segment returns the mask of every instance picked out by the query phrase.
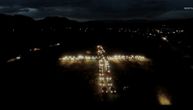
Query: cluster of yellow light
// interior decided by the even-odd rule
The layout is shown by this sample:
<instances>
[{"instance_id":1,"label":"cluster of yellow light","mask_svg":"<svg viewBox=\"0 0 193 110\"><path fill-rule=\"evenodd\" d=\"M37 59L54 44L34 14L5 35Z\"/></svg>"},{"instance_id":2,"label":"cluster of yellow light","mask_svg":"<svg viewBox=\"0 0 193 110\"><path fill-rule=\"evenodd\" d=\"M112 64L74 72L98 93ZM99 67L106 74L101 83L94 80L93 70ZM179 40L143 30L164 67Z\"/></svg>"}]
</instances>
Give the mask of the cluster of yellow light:
<instances>
[{"instance_id":1,"label":"cluster of yellow light","mask_svg":"<svg viewBox=\"0 0 193 110\"><path fill-rule=\"evenodd\" d=\"M94 61L98 58L95 56L89 56L85 55L87 56L82 55L74 56L68 55L70 56L64 56L58 59L63 63L67 63L70 62L68 63L73 62L86 61L91 62L89 61Z\"/></svg>"},{"instance_id":2,"label":"cluster of yellow light","mask_svg":"<svg viewBox=\"0 0 193 110\"><path fill-rule=\"evenodd\" d=\"M102 64L105 62L101 60L103 59L99 60L99 71L98 80L99 92L106 93L116 93L116 90L113 89L113 85L114 87L111 75L110 68L109 64Z\"/></svg>"},{"instance_id":3,"label":"cluster of yellow light","mask_svg":"<svg viewBox=\"0 0 193 110\"><path fill-rule=\"evenodd\" d=\"M108 60L104 55L105 52L102 46L97 46L97 48L98 52L97 50L98 57L99 69L98 80L99 92L104 93L116 93L116 89L115 91L112 78L112 75L110 69L110 65Z\"/></svg>"},{"instance_id":4,"label":"cluster of yellow light","mask_svg":"<svg viewBox=\"0 0 193 110\"><path fill-rule=\"evenodd\" d=\"M166 92L167 91L165 91L161 89L158 91L158 95L157 96L159 104L164 106L168 106L172 105L171 98Z\"/></svg>"},{"instance_id":5,"label":"cluster of yellow light","mask_svg":"<svg viewBox=\"0 0 193 110\"><path fill-rule=\"evenodd\" d=\"M140 55L114 55L112 56L107 56L107 59L110 61L122 61L137 62L146 62L150 60L144 56ZM88 60L92 61L96 60L100 57L94 56L85 56L81 55L75 56L70 55L68 56L64 56L60 58L59 59L59 60L64 62L67 61L78 61L85 60L90 61Z\"/></svg>"},{"instance_id":6,"label":"cluster of yellow light","mask_svg":"<svg viewBox=\"0 0 193 110\"><path fill-rule=\"evenodd\" d=\"M80 62L91 63L89 62L96 63L98 62L98 72L97 81L96 83L99 89L99 93L117 93L116 89L115 88L113 79L112 74L110 68L110 61L120 63L121 61L124 62L136 62L141 64L141 63L150 61L149 59L144 56L140 55L121 55L106 56L106 53L102 46L98 45L97 48L97 54L96 56L84 55L79 55L75 56L71 55L67 55L60 58L59 59L61 63L62 64L66 65L71 64L75 64Z\"/></svg>"},{"instance_id":7,"label":"cluster of yellow light","mask_svg":"<svg viewBox=\"0 0 193 110\"><path fill-rule=\"evenodd\" d=\"M115 55L113 56L109 56L107 57L109 61L123 61L136 62L146 62L150 60L144 56L140 55Z\"/></svg>"}]
</instances>

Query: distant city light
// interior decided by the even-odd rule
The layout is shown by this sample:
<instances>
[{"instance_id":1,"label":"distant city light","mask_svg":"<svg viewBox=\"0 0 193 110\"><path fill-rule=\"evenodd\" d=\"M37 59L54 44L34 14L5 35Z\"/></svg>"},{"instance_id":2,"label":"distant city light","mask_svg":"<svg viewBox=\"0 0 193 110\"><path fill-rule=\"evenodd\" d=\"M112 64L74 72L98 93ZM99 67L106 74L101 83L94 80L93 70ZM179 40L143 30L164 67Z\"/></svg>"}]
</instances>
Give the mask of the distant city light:
<instances>
[{"instance_id":1,"label":"distant city light","mask_svg":"<svg viewBox=\"0 0 193 110\"><path fill-rule=\"evenodd\" d=\"M42 50L39 48L34 48L29 50L31 52L36 52Z\"/></svg>"},{"instance_id":2,"label":"distant city light","mask_svg":"<svg viewBox=\"0 0 193 110\"><path fill-rule=\"evenodd\" d=\"M17 56L14 58L10 58L12 59L7 60L7 63L9 63L17 61L21 59L21 56Z\"/></svg>"},{"instance_id":3,"label":"distant city light","mask_svg":"<svg viewBox=\"0 0 193 110\"><path fill-rule=\"evenodd\" d=\"M61 45L62 44L58 42L59 43L52 44L48 46L50 47L56 47Z\"/></svg>"},{"instance_id":4,"label":"distant city light","mask_svg":"<svg viewBox=\"0 0 193 110\"><path fill-rule=\"evenodd\" d=\"M21 58L21 56L17 56L16 59L16 60L20 60Z\"/></svg>"},{"instance_id":5,"label":"distant city light","mask_svg":"<svg viewBox=\"0 0 193 110\"><path fill-rule=\"evenodd\" d=\"M168 41L168 39L166 37L162 37L162 40L166 41L167 43Z\"/></svg>"},{"instance_id":6,"label":"distant city light","mask_svg":"<svg viewBox=\"0 0 193 110\"><path fill-rule=\"evenodd\" d=\"M56 46L60 46L60 43L56 43Z\"/></svg>"}]
</instances>

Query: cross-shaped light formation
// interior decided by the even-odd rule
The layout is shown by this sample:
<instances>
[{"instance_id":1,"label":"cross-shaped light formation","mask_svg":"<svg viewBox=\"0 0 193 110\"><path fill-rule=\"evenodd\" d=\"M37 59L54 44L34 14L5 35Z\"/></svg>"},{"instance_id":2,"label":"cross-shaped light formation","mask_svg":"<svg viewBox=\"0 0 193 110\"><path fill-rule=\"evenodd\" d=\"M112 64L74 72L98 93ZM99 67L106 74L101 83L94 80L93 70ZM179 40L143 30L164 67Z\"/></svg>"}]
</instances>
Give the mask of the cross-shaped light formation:
<instances>
[{"instance_id":1,"label":"cross-shaped light formation","mask_svg":"<svg viewBox=\"0 0 193 110\"><path fill-rule=\"evenodd\" d=\"M101 45L98 45L97 48L97 54L96 56L88 55L79 55L73 56L69 55L67 56L65 55L60 58L59 59L60 63L63 65L79 64L81 62L85 62L89 64L89 63L94 62L98 62L98 73L96 81L97 81L96 85L98 86L98 92L101 94L116 94L117 92L117 91L114 85L114 81L112 76L110 62L113 62L118 63L123 61L137 63L141 64L145 63L150 62L150 60L144 56L140 55L116 55L108 56L105 51Z\"/></svg>"},{"instance_id":2,"label":"cross-shaped light formation","mask_svg":"<svg viewBox=\"0 0 193 110\"><path fill-rule=\"evenodd\" d=\"M101 91L103 93L116 93L116 91L113 84L112 75L110 70L110 66L108 58L105 57L105 51L102 46L98 45L97 47L98 63L99 68L98 81L99 91Z\"/></svg>"}]
</instances>

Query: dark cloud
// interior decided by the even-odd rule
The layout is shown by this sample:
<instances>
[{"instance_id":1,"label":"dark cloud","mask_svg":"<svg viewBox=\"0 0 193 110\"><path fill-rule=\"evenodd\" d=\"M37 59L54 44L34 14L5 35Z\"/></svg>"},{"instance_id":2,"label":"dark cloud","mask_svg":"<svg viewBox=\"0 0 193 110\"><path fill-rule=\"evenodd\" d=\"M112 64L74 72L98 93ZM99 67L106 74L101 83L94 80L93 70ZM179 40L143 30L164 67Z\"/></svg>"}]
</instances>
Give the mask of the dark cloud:
<instances>
[{"instance_id":1,"label":"dark cloud","mask_svg":"<svg viewBox=\"0 0 193 110\"><path fill-rule=\"evenodd\" d=\"M164 19L164 15L166 17L165 18L180 16L184 16L183 12L184 13L188 13L183 8L187 6L192 7L193 7L193 5L192 0L174 0L176 1L170 0L1 0L0 3L0 13L15 14L21 14L31 16L35 18L39 18L49 16L65 16L73 18L82 19L119 19L126 18L124 19L137 18L146 18L150 19L159 17ZM193 14L189 13L190 17Z\"/></svg>"},{"instance_id":2,"label":"dark cloud","mask_svg":"<svg viewBox=\"0 0 193 110\"><path fill-rule=\"evenodd\" d=\"M189 11L183 10L185 11L169 11L155 18L158 19L173 19L174 18L179 19L192 18L193 18L193 11Z\"/></svg>"}]
</instances>

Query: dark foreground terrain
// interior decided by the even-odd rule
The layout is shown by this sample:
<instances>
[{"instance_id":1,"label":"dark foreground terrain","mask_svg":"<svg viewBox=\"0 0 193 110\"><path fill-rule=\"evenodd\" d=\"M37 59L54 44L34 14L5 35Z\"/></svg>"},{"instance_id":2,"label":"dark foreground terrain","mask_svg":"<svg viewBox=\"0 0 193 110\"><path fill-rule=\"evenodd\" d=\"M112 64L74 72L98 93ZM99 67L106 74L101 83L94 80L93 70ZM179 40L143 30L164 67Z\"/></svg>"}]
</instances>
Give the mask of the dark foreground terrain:
<instances>
[{"instance_id":1,"label":"dark foreground terrain","mask_svg":"<svg viewBox=\"0 0 193 110\"><path fill-rule=\"evenodd\" d=\"M88 108L92 109L97 107L99 108L106 109L115 108L120 109L124 107L138 109L136 108L163 109L170 109L179 105L188 104L188 97L192 94L189 90L191 89L191 74L193 71L192 45L193 43L191 39L192 35L191 28L192 24L192 20L184 21L180 22L176 21L159 21L161 22L137 21L132 22L130 21L119 22L107 21L79 23L62 18L48 18L41 21L35 21L32 19L23 17L13 20L17 20L20 22L12 21L13 17L1 15L0 19L4 20L3 25L0 26L2 33L7 33L2 35L1 46L1 55L0 62L2 66L0 71L1 75L1 91L3 103L8 106L21 107L25 106L39 108L39 104L43 108L55 107L72 108L79 107L80 109ZM139 65L131 63L127 63L123 65L116 65L112 64L112 70L116 80L117 92L117 97L113 99L108 99L101 100L102 98L96 95L95 87L91 84L96 75L97 67L90 65L86 65L64 66L60 64L58 59L64 54L72 55L82 53L96 55L96 45L103 45L108 54L136 54L143 55L151 60L151 64L147 65ZM170 104L166 106L161 105L159 99L160 92L167 95ZM9 23L10 19L13 23ZM59 21L54 19L59 19Z\"/></svg>"}]
</instances>

